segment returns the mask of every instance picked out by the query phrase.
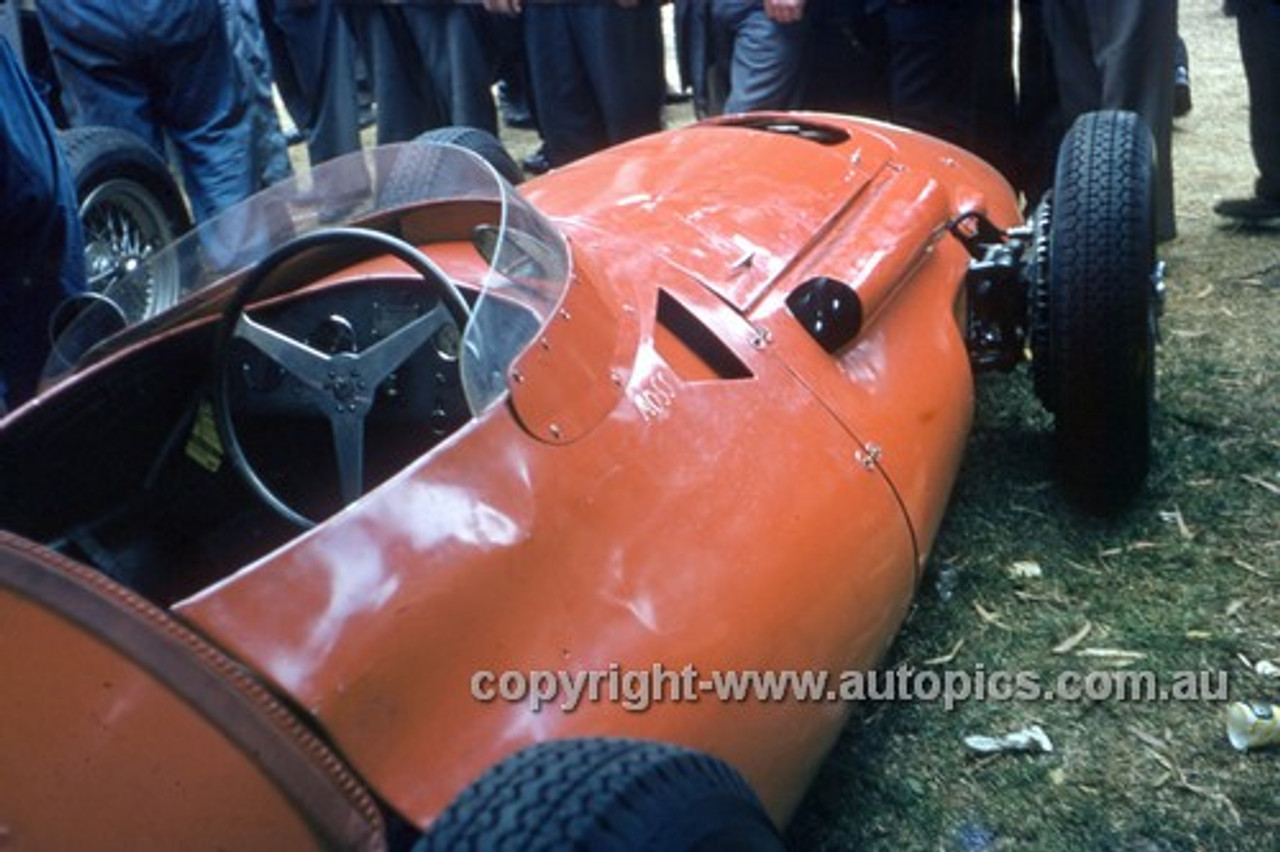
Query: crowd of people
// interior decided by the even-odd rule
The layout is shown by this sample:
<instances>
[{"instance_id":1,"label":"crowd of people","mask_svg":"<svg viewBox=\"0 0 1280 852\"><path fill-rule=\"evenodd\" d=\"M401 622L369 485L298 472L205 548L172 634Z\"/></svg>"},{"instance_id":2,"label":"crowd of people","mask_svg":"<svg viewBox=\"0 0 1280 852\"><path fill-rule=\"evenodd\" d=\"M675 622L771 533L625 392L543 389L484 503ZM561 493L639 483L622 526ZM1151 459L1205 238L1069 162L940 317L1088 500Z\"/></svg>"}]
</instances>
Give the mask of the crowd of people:
<instances>
[{"instance_id":1,"label":"crowd of people","mask_svg":"<svg viewBox=\"0 0 1280 852\"><path fill-rule=\"evenodd\" d=\"M1162 240L1176 235L1170 150L1176 79L1187 83L1185 54L1177 37L1177 0L967 0L673 0L681 80L666 81L661 0L135 0L39 0L37 6L74 121L126 127L164 150L165 137L174 147L196 222L289 172L289 162L272 98L273 85L305 139L313 164L360 147L360 80L376 105L378 143L405 141L436 127L459 124L498 133L500 113L494 91L519 93L522 110L544 138L544 150L527 165L534 171L565 164L596 150L662 128L664 102L672 88L692 93L699 115L813 107L870 114L949 139L988 158L1033 202L1050 183L1056 143L1076 114L1101 108L1131 109L1143 118L1157 142L1157 227ZM1278 13L1272 0L1229 0L1241 20L1241 44L1255 98L1273 103L1276 76L1264 67L1277 53L1268 21ZM1276 198L1269 159L1261 156L1258 201ZM1226 216L1266 211L1264 204L1223 206ZM1263 126L1254 132L1262 147L1276 135ZM1278 110L1254 109L1264 122Z\"/></svg>"},{"instance_id":2,"label":"crowd of people","mask_svg":"<svg viewBox=\"0 0 1280 852\"><path fill-rule=\"evenodd\" d=\"M699 116L768 109L819 108L868 114L940 136L978 153L998 167L1032 206L1051 182L1057 142L1074 116L1106 107L1135 111L1151 128L1156 144L1158 238L1176 235L1170 143L1174 111L1190 109L1185 49L1179 52L1175 0L674 0L674 31L681 78L667 81L661 0L132 0L38 0L37 7L62 90L62 104L74 123L120 126L149 141L161 156L173 155L197 224L292 171L273 91L301 133L312 165L361 148L362 88L375 106L378 143L405 141L435 127L464 124L497 134L503 119L538 129L544 148L524 163L530 172L559 167L602 148L661 129L671 93L689 92ZM1239 20L1240 44L1249 84L1253 149L1260 175L1252 195L1219 203L1221 215L1254 222L1280 217L1280 4L1273 0L1227 0ZM6 280L0 297L10 299L15 286Z\"/></svg>"}]
</instances>

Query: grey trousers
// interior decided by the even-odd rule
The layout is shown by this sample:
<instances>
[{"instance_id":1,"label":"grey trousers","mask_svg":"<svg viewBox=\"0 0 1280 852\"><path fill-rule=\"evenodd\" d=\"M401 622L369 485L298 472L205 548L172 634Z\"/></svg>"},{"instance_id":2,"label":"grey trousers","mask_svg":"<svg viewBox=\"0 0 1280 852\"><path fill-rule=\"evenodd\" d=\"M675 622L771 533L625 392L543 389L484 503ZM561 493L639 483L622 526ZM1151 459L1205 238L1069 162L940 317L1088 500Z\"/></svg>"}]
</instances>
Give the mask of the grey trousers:
<instances>
[{"instance_id":1,"label":"grey trousers","mask_svg":"<svg viewBox=\"0 0 1280 852\"><path fill-rule=\"evenodd\" d=\"M711 69L713 99L724 102L711 104L711 112L735 113L756 110L795 109L801 105L806 80L809 21L807 17L793 23L780 24L768 18L760 0L712 0L710 17Z\"/></svg>"},{"instance_id":2,"label":"grey trousers","mask_svg":"<svg viewBox=\"0 0 1280 852\"><path fill-rule=\"evenodd\" d=\"M1177 28L1177 1L1171 0L1043 0L1044 25L1052 47L1063 113L1067 126L1081 113L1103 109L1121 109L1136 112L1152 130L1156 145L1156 238L1166 241L1176 235L1171 154L1174 50Z\"/></svg>"}]
</instances>

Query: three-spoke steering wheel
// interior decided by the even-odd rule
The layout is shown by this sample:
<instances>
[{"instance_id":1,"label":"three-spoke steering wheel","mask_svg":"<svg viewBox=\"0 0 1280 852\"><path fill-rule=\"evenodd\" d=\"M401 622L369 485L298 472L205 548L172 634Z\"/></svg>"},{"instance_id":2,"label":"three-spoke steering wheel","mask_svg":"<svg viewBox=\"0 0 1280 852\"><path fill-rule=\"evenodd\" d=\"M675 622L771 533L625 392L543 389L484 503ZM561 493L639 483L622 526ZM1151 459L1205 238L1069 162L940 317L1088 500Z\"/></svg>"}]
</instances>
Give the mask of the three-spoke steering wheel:
<instances>
[{"instance_id":1,"label":"three-spoke steering wheel","mask_svg":"<svg viewBox=\"0 0 1280 852\"><path fill-rule=\"evenodd\" d=\"M376 401L379 386L443 328L453 322L460 333L469 318L469 307L456 286L431 260L410 244L381 232L356 228L336 228L312 232L293 240L273 252L250 271L223 309L215 353L215 422L225 452L250 487L276 512L301 527L311 527L315 522L282 500L255 470L244 451L232 417L233 341L244 341L297 381L314 409L327 418L331 430L343 506L355 501L364 491L365 422ZM309 250L355 243L366 253L386 254L403 262L440 293L440 303L362 351L322 352L308 344L250 317L248 307L263 286L283 265Z\"/></svg>"}]
</instances>

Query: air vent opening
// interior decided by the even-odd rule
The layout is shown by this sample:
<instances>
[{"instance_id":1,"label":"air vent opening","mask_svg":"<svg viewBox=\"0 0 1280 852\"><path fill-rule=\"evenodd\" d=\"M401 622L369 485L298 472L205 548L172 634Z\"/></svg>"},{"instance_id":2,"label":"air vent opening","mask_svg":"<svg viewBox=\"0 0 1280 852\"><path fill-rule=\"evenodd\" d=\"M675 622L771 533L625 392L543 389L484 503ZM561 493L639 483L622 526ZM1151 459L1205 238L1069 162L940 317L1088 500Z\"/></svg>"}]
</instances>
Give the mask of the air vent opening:
<instances>
[{"instance_id":1,"label":"air vent opening","mask_svg":"<svg viewBox=\"0 0 1280 852\"><path fill-rule=\"evenodd\" d=\"M764 115L753 115L749 114L715 122L715 126L738 127L800 138L826 146L842 145L850 139L850 134L845 130L835 126L807 120Z\"/></svg>"},{"instance_id":2,"label":"air vent opening","mask_svg":"<svg viewBox=\"0 0 1280 852\"><path fill-rule=\"evenodd\" d=\"M665 290L659 289L655 331L655 346L659 354L684 382L751 379L754 375L744 362L710 329L691 311Z\"/></svg>"}]
</instances>

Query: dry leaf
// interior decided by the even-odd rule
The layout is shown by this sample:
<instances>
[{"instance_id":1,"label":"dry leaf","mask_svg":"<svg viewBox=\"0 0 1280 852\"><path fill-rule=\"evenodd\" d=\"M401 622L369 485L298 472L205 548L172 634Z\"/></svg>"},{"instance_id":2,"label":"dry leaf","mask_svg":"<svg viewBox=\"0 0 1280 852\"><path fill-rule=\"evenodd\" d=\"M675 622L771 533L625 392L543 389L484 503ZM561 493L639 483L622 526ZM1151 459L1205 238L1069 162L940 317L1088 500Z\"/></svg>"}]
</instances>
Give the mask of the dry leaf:
<instances>
[{"instance_id":1,"label":"dry leaf","mask_svg":"<svg viewBox=\"0 0 1280 852\"><path fill-rule=\"evenodd\" d=\"M965 640L962 637L949 652L942 656L932 658L924 661L921 665L930 666L941 665L949 663L953 661L964 644Z\"/></svg>"},{"instance_id":2,"label":"dry leaf","mask_svg":"<svg viewBox=\"0 0 1280 852\"><path fill-rule=\"evenodd\" d=\"M998 615L986 609L980 604L975 601L974 607L979 616L986 622L1002 629L1012 631L1013 629L1001 621Z\"/></svg>"},{"instance_id":3,"label":"dry leaf","mask_svg":"<svg viewBox=\"0 0 1280 852\"><path fill-rule=\"evenodd\" d=\"M1015 579L1037 579L1043 577L1043 571L1041 566L1038 562L1031 560L1015 561L1007 570L1008 574Z\"/></svg>"},{"instance_id":4,"label":"dry leaf","mask_svg":"<svg viewBox=\"0 0 1280 852\"><path fill-rule=\"evenodd\" d=\"M1085 625L1076 633L1061 642L1052 649L1052 652L1056 654L1065 654L1071 652L1082 640L1088 636L1093 627L1092 622L1086 621Z\"/></svg>"},{"instance_id":5,"label":"dry leaf","mask_svg":"<svg viewBox=\"0 0 1280 852\"><path fill-rule=\"evenodd\" d=\"M1123 649L1113 648L1088 647L1075 652L1077 656L1131 660L1145 659L1147 655L1143 652L1131 651Z\"/></svg>"}]
</instances>

